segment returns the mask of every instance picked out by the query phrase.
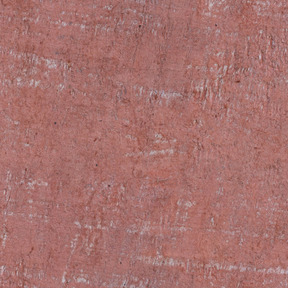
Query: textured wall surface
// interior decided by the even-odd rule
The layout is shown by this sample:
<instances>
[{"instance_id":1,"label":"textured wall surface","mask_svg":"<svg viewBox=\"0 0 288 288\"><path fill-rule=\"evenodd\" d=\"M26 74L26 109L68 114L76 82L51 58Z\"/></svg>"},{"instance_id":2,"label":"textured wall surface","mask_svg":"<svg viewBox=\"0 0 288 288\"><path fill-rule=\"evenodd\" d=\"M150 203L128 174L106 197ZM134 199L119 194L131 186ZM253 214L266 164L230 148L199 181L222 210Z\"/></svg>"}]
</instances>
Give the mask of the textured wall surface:
<instances>
[{"instance_id":1,"label":"textured wall surface","mask_svg":"<svg viewBox=\"0 0 288 288\"><path fill-rule=\"evenodd\" d=\"M47 288L61 287L128 288L209 288L288 287L288 153L288 77L288 3L284 0L214 0L22 0L0 0L0 287Z\"/></svg>"}]
</instances>

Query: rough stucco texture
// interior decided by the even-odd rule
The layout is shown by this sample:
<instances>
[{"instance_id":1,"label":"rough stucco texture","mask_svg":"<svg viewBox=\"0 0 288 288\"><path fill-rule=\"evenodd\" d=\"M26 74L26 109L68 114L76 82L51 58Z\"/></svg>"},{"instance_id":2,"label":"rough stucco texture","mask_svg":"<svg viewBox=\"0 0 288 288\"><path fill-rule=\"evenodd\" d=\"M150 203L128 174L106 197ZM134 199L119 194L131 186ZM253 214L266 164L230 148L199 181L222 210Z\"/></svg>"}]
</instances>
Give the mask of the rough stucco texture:
<instances>
[{"instance_id":1,"label":"rough stucco texture","mask_svg":"<svg viewBox=\"0 0 288 288\"><path fill-rule=\"evenodd\" d=\"M288 204L287 200L288 154L287 81L288 58L287 2L283 0L274 1L226 0L219 1L205 0L123 0L70 0L0 0L0 267L0 286L29 288L82 287L110 288L114 287L141 288L175 287L208 288L288 287Z\"/></svg>"}]
</instances>

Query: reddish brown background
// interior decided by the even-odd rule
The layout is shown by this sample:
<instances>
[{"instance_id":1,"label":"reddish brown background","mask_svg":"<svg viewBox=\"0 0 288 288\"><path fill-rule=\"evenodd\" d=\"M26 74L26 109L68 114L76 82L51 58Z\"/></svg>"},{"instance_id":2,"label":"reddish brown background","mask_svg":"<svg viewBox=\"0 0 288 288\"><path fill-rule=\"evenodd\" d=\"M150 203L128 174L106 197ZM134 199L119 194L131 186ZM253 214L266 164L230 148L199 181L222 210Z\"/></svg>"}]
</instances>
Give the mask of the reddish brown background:
<instances>
[{"instance_id":1,"label":"reddish brown background","mask_svg":"<svg viewBox=\"0 0 288 288\"><path fill-rule=\"evenodd\" d=\"M48 288L58 287L141 288L176 287L209 288L288 287L288 272L287 131L288 1L213 0L122 0L61 0L1 0L0 9L0 281L1 287Z\"/></svg>"}]
</instances>

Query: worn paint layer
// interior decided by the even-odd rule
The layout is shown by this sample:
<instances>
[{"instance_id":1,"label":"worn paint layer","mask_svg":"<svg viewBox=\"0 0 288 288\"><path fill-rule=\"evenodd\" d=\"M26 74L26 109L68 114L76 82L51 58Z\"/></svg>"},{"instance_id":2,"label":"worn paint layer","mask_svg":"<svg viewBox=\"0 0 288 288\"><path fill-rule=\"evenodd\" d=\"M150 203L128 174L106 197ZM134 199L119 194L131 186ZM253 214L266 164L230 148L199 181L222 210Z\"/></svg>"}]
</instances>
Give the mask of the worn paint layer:
<instances>
[{"instance_id":1,"label":"worn paint layer","mask_svg":"<svg viewBox=\"0 0 288 288\"><path fill-rule=\"evenodd\" d=\"M97 0L40 0L1 0L0 5L0 287L49 288L55 287L138 288L172 288L176 287L209 288L288 287L288 201L288 103L287 99L288 83L288 34L287 1L191 0Z\"/></svg>"}]
</instances>

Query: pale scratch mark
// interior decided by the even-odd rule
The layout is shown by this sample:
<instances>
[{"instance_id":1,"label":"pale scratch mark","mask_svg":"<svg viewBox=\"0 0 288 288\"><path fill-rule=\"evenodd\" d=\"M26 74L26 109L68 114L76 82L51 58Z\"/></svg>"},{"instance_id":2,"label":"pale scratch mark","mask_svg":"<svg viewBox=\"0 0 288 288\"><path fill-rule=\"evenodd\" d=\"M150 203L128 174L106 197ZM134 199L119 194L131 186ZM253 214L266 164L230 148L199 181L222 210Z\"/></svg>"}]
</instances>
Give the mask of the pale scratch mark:
<instances>
[{"instance_id":1,"label":"pale scratch mark","mask_svg":"<svg viewBox=\"0 0 288 288\"><path fill-rule=\"evenodd\" d=\"M12 174L9 169L7 172L6 179L6 183L7 187L3 192L5 199L6 203L5 207L6 206L3 212L4 216L3 230L3 234L1 235L2 243L2 247L5 248L7 239L8 238L7 229L7 222L8 208L11 197L11 192L12 188L10 184L11 183L12 175Z\"/></svg>"},{"instance_id":2,"label":"pale scratch mark","mask_svg":"<svg viewBox=\"0 0 288 288\"><path fill-rule=\"evenodd\" d=\"M78 241L80 234L76 234L74 238L71 241L71 251L66 264L65 269L62 275L62 284L66 284L64 283L68 282L66 278L67 273L67 269L69 268L71 261L71 259L72 257L75 252L75 251ZM63 285L62 286L63 288Z\"/></svg>"},{"instance_id":3,"label":"pale scratch mark","mask_svg":"<svg viewBox=\"0 0 288 288\"><path fill-rule=\"evenodd\" d=\"M0 276L2 276L3 275L6 268L7 267L3 265L1 266L0 267Z\"/></svg>"},{"instance_id":4,"label":"pale scratch mark","mask_svg":"<svg viewBox=\"0 0 288 288\"><path fill-rule=\"evenodd\" d=\"M167 155L172 155L174 154L174 150L172 149L165 149L161 150L152 150L148 152L147 151L143 152L142 151L138 152L134 152L128 153L125 154L126 157L130 157L145 156L145 157L150 156Z\"/></svg>"},{"instance_id":5,"label":"pale scratch mark","mask_svg":"<svg viewBox=\"0 0 288 288\"><path fill-rule=\"evenodd\" d=\"M2 239L2 247L5 248L6 244L7 236L8 238L7 233L6 224L3 224L3 233L1 237Z\"/></svg>"},{"instance_id":6,"label":"pale scratch mark","mask_svg":"<svg viewBox=\"0 0 288 288\"><path fill-rule=\"evenodd\" d=\"M43 186L47 187L48 185L48 183L44 181L43 181L40 179L35 180L29 179L29 182L27 184L30 189L34 190L36 184L36 186Z\"/></svg>"},{"instance_id":7,"label":"pale scratch mark","mask_svg":"<svg viewBox=\"0 0 288 288\"><path fill-rule=\"evenodd\" d=\"M229 272L234 271L239 271L240 273L249 272L263 274L286 275L288 275L288 268L284 269L279 266L277 267L261 268L254 266L249 266L241 263L237 265L228 264L211 261L206 264L194 261L190 259L180 259L168 257L164 257L161 255L155 257L149 256L138 256L136 259L146 264L156 266L184 267L189 270L191 267L195 269L215 269L219 271L225 271Z\"/></svg>"}]
</instances>

